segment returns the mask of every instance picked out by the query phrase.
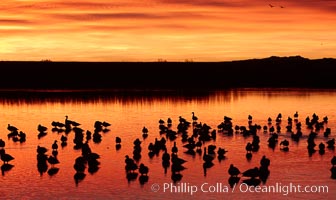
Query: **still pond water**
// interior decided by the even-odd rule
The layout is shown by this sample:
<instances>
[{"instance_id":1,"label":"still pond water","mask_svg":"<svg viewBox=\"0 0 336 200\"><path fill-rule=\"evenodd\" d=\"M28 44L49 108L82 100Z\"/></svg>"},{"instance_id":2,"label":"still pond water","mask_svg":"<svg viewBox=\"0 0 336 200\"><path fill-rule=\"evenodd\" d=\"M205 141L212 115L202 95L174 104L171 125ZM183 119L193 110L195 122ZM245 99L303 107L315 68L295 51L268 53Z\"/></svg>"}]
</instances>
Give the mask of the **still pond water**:
<instances>
[{"instance_id":1,"label":"still pond water","mask_svg":"<svg viewBox=\"0 0 336 200\"><path fill-rule=\"evenodd\" d=\"M0 101L0 138L5 141L5 152L16 158L8 163L14 166L0 175L0 198L7 199L204 199L267 199L271 198L278 199L334 199L336 195L336 180L331 179L331 158L336 155L335 151L327 148L322 156L318 151L309 156L307 148L307 138L311 130L304 124L307 116L311 118L314 113L319 116L320 121L327 115L329 123L324 123L324 129L320 129L315 140L317 151L319 143L335 138L336 124L336 90L296 90L246 89L211 92L204 94L187 94L170 92L132 93L108 93L96 95L92 94L83 98L67 93L60 98L56 95L40 98L35 94L34 98L18 96L14 97L2 95ZM166 138L164 133L160 135L159 120L164 120L166 126L168 117L172 119L171 129L176 131L180 116L191 122L193 111L199 122L205 123L211 127L210 131L217 129L217 138L206 142L201 148L216 144L216 153L219 147L226 149L225 159L219 161L216 157L213 161L213 166L203 171L203 154L189 155L179 133L175 141L178 148L178 157L188 161L182 165L187 169L180 172L182 180L173 182L171 166L165 171L162 165L162 151L150 159L147 147L157 139ZM85 169L85 178L76 184L74 177L76 170L74 169L75 159L81 155L82 151L74 148L74 131L67 133L67 146L61 147L60 137L66 133L53 132L51 122L56 121L64 123L66 114L72 120L80 123L85 135L87 130L94 132L94 122L99 121L112 123L107 132L99 132L102 141L96 144L92 139L87 142L92 151L100 155L98 169L92 174ZM262 129L257 131L260 141L260 149L252 154L252 158L247 161L245 147L248 142L252 142L253 137L235 133L230 135L219 132L217 126L224 120L224 116L232 117L232 126L248 126L248 115L253 116L252 123L264 126L275 126L275 120L280 112L283 116L277 145L273 149L268 146L269 131L265 133ZM234 164L242 172L260 165L260 160L263 155L270 159L269 176L266 182L260 184L264 192L249 191L242 181L247 178L242 177L233 190L228 183L229 176L228 171L230 164ZM137 164L142 163L149 167L148 181L141 184L138 176L133 180L128 180L125 169L125 155L133 156L133 141L139 137L141 143L141 157ZM47 171L40 173L37 166L37 146L47 147L46 156L52 155L52 145L55 139L59 143L57 159L61 162L53 167L59 169L55 175L49 175ZM294 118L295 111L299 113L298 122L302 123L302 137L299 142L292 141L290 133L286 133L287 117ZM26 133L26 142L19 143L7 138L9 124ZM45 137L38 138L38 124L48 127ZM289 140L289 152L280 150L280 141ZM296 185L309 186L306 192L294 192ZM121 148L117 151L115 139L118 135L121 139ZM331 135L327 138L322 135L327 127L331 128ZM148 128L148 137L143 140L142 131L144 126ZM167 140L166 145L170 154L174 141ZM317 191L319 186L327 186L329 191L323 190ZM193 133L191 124L187 131L189 137ZM277 187L277 191L265 191L272 186ZM272 125L268 124L268 117L272 118ZM49 163L48 170L52 167Z\"/></svg>"}]
</instances>

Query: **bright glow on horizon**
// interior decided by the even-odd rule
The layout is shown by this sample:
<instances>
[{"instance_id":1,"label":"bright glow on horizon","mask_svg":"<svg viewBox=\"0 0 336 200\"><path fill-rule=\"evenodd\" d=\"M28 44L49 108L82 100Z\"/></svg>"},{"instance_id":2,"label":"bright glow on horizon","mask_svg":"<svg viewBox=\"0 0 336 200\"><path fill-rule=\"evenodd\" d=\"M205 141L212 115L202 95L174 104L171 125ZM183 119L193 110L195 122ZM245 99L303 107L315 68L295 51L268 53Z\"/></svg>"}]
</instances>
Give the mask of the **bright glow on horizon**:
<instances>
[{"instance_id":1,"label":"bright glow on horizon","mask_svg":"<svg viewBox=\"0 0 336 200\"><path fill-rule=\"evenodd\" d=\"M219 61L258 58L273 56L288 56L299 55L310 58L335 57L336 43L336 27L332 26L336 21L336 1L320 0L285 1L237 0L154 0L133 1L128 0L109 2L98 0L94 1L86 0L71 1L49 0L3 0L0 4L0 37L1 41L0 52L0 60L35 60L50 59L54 61L154 61L161 59L172 61L182 61L186 59L197 61ZM268 4L276 6L271 8Z\"/></svg>"}]
</instances>

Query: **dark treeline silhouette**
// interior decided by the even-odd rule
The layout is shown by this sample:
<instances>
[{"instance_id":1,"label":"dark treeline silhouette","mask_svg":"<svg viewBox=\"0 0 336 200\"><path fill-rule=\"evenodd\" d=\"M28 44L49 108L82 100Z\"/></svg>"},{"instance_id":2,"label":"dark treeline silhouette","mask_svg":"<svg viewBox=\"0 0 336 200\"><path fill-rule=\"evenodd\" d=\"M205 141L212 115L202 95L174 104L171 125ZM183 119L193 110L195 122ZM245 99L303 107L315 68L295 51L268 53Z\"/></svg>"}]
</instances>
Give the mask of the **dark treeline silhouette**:
<instances>
[{"instance_id":1,"label":"dark treeline silhouette","mask_svg":"<svg viewBox=\"0 0 336 200\"><path fill-rule=\"evenodd\" d=\"M24 62L4 61L0 62L1 77L0 82L0 88L5 89L155 89L185 89L189 90L238 88L255 87L318 88L336 88L336 79L333 78L336 71L336 59L321 59L311 60L297 56L295 57L273 57L262 59L255 59L239 61L223 62Z\"/></svg>"}]
</instances>

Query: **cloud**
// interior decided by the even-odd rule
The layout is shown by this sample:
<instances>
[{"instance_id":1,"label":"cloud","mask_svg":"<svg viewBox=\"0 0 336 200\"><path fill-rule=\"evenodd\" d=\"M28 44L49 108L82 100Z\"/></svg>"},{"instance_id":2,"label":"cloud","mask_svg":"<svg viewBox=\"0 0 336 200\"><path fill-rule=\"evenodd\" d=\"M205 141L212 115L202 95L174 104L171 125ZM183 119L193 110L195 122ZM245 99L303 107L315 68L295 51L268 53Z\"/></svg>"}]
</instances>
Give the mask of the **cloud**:
<instances>
[{"instance_id":1,"label":"cloud","mask_svg":"<svg viewBox=\"0 0 336 200\"><path fill-rule=\"evenodd\" d=\"M34 15L40 15L48 13L67 13L88 12L104 12L112 10L115 10L123 8L130 8L134 6L128 4L123 1L119 0L109 3L100 0L94 1L96 2L81 0L83 1L63 1L47 0L42 2L36 1L28 1L12 2L4 4L0 6L0 11L2 15L6 14L11 15L23 16L31 14Z\"/></svg>"},{"instance_id":2,"label":"cloud","mask_svg":"<svg viewBox=\"0 0 336 200\"><path fill-rule=\"evenodd\" d=\"M29 20L15 19L1 19L0 17L0 25L23 25L30 24L33 22Z\"/></svg>"},{"instance_id":3,"label":"cloud","mask_svg":"<svg viewBox=\"0 0 336 200\"><path fill-rule=\"evenodd\" d=\"M263 6L266 8L270 7L267 5L271 4L277 7L284 6L285 8L289 8L293 7L298 8L302 8L314 10L322 10L330 12L336 12L336 0L291 0L281 1L275 0L271 1L259 0L206 0L157 0L164 4L188 5L191 6L204 7L204 6L208 7L227 8L238 8Z\"/></svg>"},{"instance_id":4,"label":"cloud","mask_svg":"<svg viewBox=\"0 0 336 200\"><path fill-rule=\"evenodd\" d=\"M248 5L252 5L249 3L247 3L251 1L232 0L158 0L162 3L169 4L180 4L197 6L201 6L218 7L240 7Z\"/></svg>"},{"instance_id":5,"label":"cloud","mask_svg":"<svg viewBox=\"0 0 336 200\"><path fill-rule=\"evenodd\" d=\"M62 14L60 13L46 14L48 17L56 19L61 19L81 21L88 21L86 20L92 21L115 20L131 19L140 20L152 20L175 19L193 19L201 17L209 17L209 15L201 14L203 13L189 12L157 12L159 13L151 12L118 12L114 13L100 12L97 12L93 13L66 13Z\"/></svg>"},{"instance_id":6,"label":"cloud","mask_svg":"<svg viewBox=\"0 0 336 200\"><path fill-rule=\"evenodd\" d=\"M65 1L67 2L62 1L55 4L63 7L80 8L96 8L109 9L119 7L124 5L125 6L129 4L125 3L124 4L121 0L120 2L116 1L112 3L110 1L109 3L102 1L95 2L89 1L79 1L73 2Z\"/></svg>"},{"instance_id":7,"label":"cloud","mask_svg":"<svg viewBox=\"0 0 336 200\"><path fill-rule=\"evenodd\" d=\"M287 4L290 6L294 6L302 8L306 8L318 10L322 10L335 13L336 11L336 1L334 0L306 0L300 1L292 0L288 0L288 3L287 1L283 4Z\"/></svg>"}]
</instances>

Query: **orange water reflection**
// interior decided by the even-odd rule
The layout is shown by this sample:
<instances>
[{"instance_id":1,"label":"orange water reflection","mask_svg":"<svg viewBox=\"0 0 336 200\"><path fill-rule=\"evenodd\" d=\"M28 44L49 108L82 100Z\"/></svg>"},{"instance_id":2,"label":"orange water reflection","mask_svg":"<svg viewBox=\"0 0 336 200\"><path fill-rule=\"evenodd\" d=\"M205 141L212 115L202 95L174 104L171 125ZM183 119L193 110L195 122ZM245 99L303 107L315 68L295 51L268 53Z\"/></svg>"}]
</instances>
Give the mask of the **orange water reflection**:
<instances>
[{"instance_id":1,"label":"orange water reflection","mask_svg":"<svg viewBox=\"0 0 336 200\"><path fill-rule=\"evenodd\" d=\"M188 193L152 192L151 185L157 183L162 187L164 183L171 183L171 171L169 167L165 175L161 160L162 151L158 157L148 158L148 145L156 138L160 138L158 123L159 119L166 120L169 116L173 121L173 129L176 130L179 115L191 121L191 112L195 112L199 122L205 123L214 129L223 121L223 116L229 116L233 118L233 125L247 125L247 118L249 114L253 115L253 122L262 125L266 125L268 116L274 119L281 112L284 119L298 111L300 121L304 123L305 117L315 113L321 117L328 116L329 120L327 126L331 128L332 133L329 139L335 137L333 132L336 128L336 92L328 90L324 91L310 90L231 90L223 92L212 92L201 95L163 92L153 93L139 93L135 95L110 93L102 95L87 94L85 99L81 96L60 96L54 95L45 97L37 95L33 98L26 96L3 96L0 100L0 136L6 143L5 151L16 158L9 163L15 166L0 177L2 184L0 190L4 198L9 199L21 197L32 198L93 198L98 199L121 198L163 199L184 198L221 198L225 195L230 198L256 198L254 194L237 192L228 194L218 193L206 193L198 192L192 196ZM318 152L308 157L306 139L309 131L303 127L304 138L298 143L292 142L289 135L282 132L279 137L279 141L286 137L290 142L290 149L287 153L280 151L277 145L274 151L267 147L268 134L258 133L261 139L259 152L253 153L252 161L247 161L245 157L245 144L252 141L252 137L244 137L239 134L231 136L224 136L218 132L216 140L208 142L204 145L214 144L218 147L223 147L228 150L227 158L220 162L215 158L213 167L209 168L204 176L202 156L197 155L193 156L185 154L180 137L176 139L179 157L188 161L183 165L188 169L181 172L183 179L176 184L186 183L199 186L206 182L210 184L222 183L227 186L229 176L227 171L231 162L242 171L258 166L262 156L266 155L271 161L269 178L265 185L295 183L305 185L329 185L329 193L303 194L288 194L292 197L302 198L321 197L325 199L332 199L336 193L336 182L330 178L330 160L335 152L328 149L322 157ZM75 170L73 166L81 151L73 148L74 133L70 132L68 136L68 146L59 149L59 172L51 177L45 172L41 177L37 169L36 150L37 145L44 146L50 150L46 154L51 155L51 146L54 140L60 140L61 134L51 131L51 121L57 121L64 122L66 114L70 119L81 123L81 129L93 131L95 120L111 122L112 126L110 132L102 133L102 142L98 144L90 140L89 144L92 150L101 156L99 170L92 175L87 172L85 179L76 186L74 179ZM133 148L133 141L137 138L141 139L142 157L138 164L143 163L149 167L149 181L141 186L138 180L127 182L125 168L125 155L132 156ZM27 140L24 144L7 139L7 124L13 125L27 134ZM37 138L37 127L41 123L49 128L47 135L41 139ZM262 198L274 198L279 199L289 197L279 194L262 194ZM115 136L122 137L121 149L117 151L115 147ZM149 135L147 139L142 139L142 129L145 125L149 130ZM322 136L322 130L316 140L317 144L328 140ZM168 141L167 146L169 153L173 145L173 141ZM281 125L283 131L287 123L285 119ZM189 127L188 134L193 133Z\"/></svg>"}]
</instances>

